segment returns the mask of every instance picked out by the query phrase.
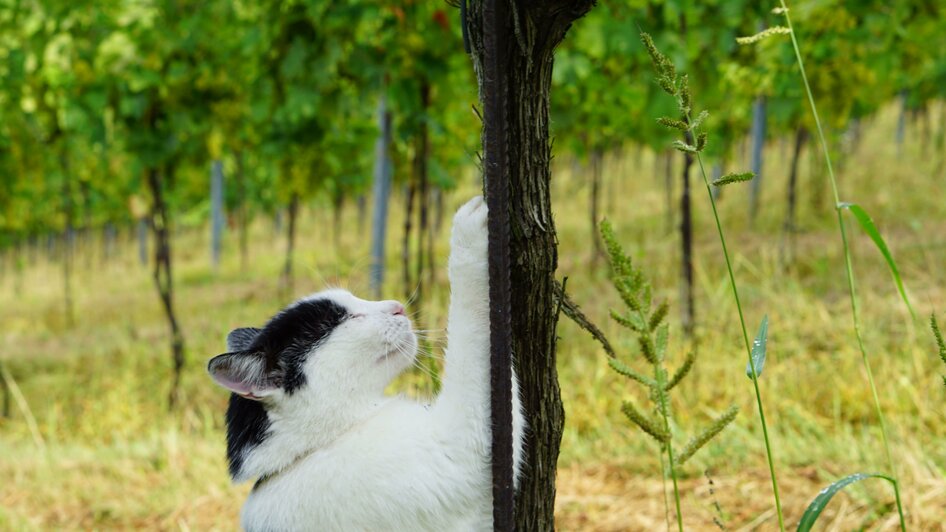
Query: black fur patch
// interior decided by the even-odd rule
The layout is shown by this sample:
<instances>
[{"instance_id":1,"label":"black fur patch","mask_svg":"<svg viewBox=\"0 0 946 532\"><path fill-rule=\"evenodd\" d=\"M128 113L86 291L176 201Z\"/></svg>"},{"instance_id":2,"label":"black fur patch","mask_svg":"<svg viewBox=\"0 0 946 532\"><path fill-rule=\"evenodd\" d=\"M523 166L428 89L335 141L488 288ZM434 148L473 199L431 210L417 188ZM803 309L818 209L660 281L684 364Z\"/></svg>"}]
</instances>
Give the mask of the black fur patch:
<instances>
[{"instance_id":1,"label":"black fur patch","mask_svg":"<svg viewBox=\"0 0 946 532\"><path fill-rule=\"evenodd\" d=\"M268 416L261 402L248 399L235 394L231 394L229 405L226 416L227 428L227 455L231 477L236 477L241 470L245 454L249 449L262 443L265 439L270 426Z\"/></svg>"},{"instance_id":2,"label":"black fur patch","mask_svg":"<svg viewBox=\"0 0 946 532\"><path fill-rule=\"evenodd\" d=\"M341 323L348 317L348 310L327 298L299 303L282 311L272 318L245 349L263 354L266 360L266 372L280 372L283 390L290 395L306 383L303 368L307 356L315 344L321 342ZM227 452L230 474L234 477L240 472L244 457L249 450L265 441L271 424L263 403L232 394L225 420L227 424Z\"/></svg>"},{"instance_id":3,"label":"black fur patch","mask_svg":"<svg viewBox=\"0 0 946 532\"><path fill-rule=\"evenodd\" d=\"M348 317L348 310L328 298L299 303L282 311L271 319L255 339L249 350L265 353L267 371L279 370L282 374L282 387L288 395L306 383L302 367L311 348L323 340L341 323Z\"/></svg>"}]
</instances>

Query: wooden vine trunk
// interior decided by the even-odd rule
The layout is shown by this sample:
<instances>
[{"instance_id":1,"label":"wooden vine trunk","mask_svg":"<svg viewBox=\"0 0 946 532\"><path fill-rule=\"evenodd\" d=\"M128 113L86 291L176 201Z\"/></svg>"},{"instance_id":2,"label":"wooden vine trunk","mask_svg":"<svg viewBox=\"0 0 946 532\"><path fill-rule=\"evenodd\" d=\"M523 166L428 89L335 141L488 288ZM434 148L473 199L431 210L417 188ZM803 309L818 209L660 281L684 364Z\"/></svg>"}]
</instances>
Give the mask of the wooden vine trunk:
<instances>
[{"instance_id":1,"label":"wooden vine trunk","mask_svg":"<svg viewBox=\"0 0 946 532\"><path fill-rule=\"evenodd\" d=\"M527 423L524 473L516 497L515 528L522 531L554 530L555 473L564 419L555 363L555 328L557 319L553 290L556 265L556 236L551 210L549 183L550 179L549 104L554 48L564 37L572 22L587 12L595 3L591 0L552 0L524 2L520 0L480 0L471 2L466 19L474 65L484 106L484 137L491 136L491 128L502 128L501 146L507 153L496 161L490 157L496 146L484 138L484 157L487 173L500 172L508 188L509 271L510 339L520 384L520 392ZM486 88L492 84L485 69L489 53L503 78L501 94L493 95ZM505 501L495 501L496 531L513 529L501 514ZM496 115L487 110L494 95L504 102ZM507 498L511 491L500 485L493 491ZM484 26L485 14L491 14L491 26ZM488 168L493 161L502 166L498 169Z\"/></svg>"},{"instance_id":2,"label":"wooden vine trunk","mask_svg":"<svg viewBox=\"0 0 946 532\"><path fill-rule=\"evenodd\" d=\"M170 328L173 372L171 386L168 398L169 408L175 409L179 398L179 386L184 363L184 338L178 323L173 303L173 281L168 209L163 193L162 176L157 168L147 169L147 182L152 196L151 225L155 238L153 278ZM174 171L168 171L168 175L172 175Z\"/></svg>"}]
</instances>

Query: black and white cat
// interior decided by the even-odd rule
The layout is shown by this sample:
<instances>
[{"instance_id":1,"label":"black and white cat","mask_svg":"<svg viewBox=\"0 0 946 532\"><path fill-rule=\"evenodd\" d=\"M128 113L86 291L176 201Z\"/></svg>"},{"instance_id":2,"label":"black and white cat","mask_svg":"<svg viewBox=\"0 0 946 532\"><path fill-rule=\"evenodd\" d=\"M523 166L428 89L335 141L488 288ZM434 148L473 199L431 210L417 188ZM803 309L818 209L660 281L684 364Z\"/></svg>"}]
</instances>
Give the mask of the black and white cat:
<instances>
[{"instance_id":1,"label":"black and white cat","mask_svg":"<svg viewBox=\"0 0 946 532\"><path fill-rule=\"evenodd\" d=\"M430 405L384 394L385 385L414 362L417 340L401 303L364 301L343 290L326 290L299 300L276 315L261 329L236 329L226 338L230 352L213 358L207 368L215 381L233 392L227 414L227 453L234 482L258 479L242 511L242 526L249 531L279 530L360 531L466 531L491 529L489 374L489 334L486 205L479 196L460 208L454 218L448 267L451 290L445 372L440 395ZM514 464L519 471L524 424L514 377Z\"/></svg>"}]
</instances>

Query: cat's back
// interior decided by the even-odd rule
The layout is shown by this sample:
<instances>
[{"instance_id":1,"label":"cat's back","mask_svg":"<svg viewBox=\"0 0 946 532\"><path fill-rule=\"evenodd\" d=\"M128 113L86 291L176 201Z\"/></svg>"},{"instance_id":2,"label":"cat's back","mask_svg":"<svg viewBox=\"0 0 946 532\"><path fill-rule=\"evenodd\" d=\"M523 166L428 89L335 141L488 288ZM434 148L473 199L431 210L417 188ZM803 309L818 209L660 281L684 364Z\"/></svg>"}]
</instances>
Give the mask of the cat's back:
<instances>
[{"instance_id":1,"label":"cat's back","mask_svg":"<svg viewBox=\"0 0 946 532\"><path fill-rule=\"evenodd\" d=\"M258 484L246 502L242 515L243 527L249 531L276 530L320 530L324 531L391 530L489 530L489 500L488 455L469 448L438 428L439 424L434 423L428 406L404 400L393 400L373 416L341 437L332 445L308 456L282 473Z\"/></svg>"}]
</instances>

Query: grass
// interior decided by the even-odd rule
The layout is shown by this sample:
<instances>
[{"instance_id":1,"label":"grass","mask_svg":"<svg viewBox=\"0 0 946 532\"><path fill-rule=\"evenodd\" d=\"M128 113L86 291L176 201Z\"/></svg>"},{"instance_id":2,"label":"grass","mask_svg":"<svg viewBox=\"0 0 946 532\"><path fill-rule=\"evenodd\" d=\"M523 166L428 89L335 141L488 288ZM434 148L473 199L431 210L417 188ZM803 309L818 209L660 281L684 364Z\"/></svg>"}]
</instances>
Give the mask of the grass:
<instances>
[{"instance_id":1,"label":"grass","mask_svg":"<svg viewBox=\"0 0 946 532\"><path fill-rule=\"evenodd\" d=\"M685 142L677 141L673 144L679 149L683 147L697 163L709 200L737 312L748 361L748 376L752 379L753 387L770 476L779 530L785 532L784 519L774 461L773 449L765 416L761 391L759 384L759 374L762 370L754 360L753 348L750 344L744 312L733 269L731 256L728 249L714 194L705 170L701 153L705 146L709 134L699 131L699 124L708 113L705 109L695 119L690 116L696 112L691 107L691 96L685 73L680 83L677 82L673 64L657 50L650 36L642 32L641 37L653 61L660 85L677 100L679 111L683 118L678 128L685 131ZM735 180L745 180L751 173L723 176L716 186ZM760 337L763 358L764 359L765 338ZM674 489L676 495L677 483L674 475ZM695 145L687 146L695 140ZM677 503L677 513L681 512Z\"/></svg>"},{"instance_id":2,"label":"grass","mask_svg":"<svg viewBox=\"0 0 946 532\"><path fill-rule=\"evenodd\" d=\"M897 510L899 517L901 530L905 531L906 527L898 481L897 467L892 456L886 421L880 402L870 361L864 341L860 319L860 312L856 292L850 247L846 231L836 177L833 169L832 160L813 94L809 84L797 38L791 20L791 16L784 0L780 0L781 12L785 19L806 93L815 122L819 140L822 147L835 204L835 208L844 255L850 300L853 327L871 392L877 420L879 424L891 483L894 491ZM889 256L887 256L899 284L900 278ZM910 306L905 294L902 294L908 307ZM914 309L909 308L911 315Z\"/></svg>"},{"instance_id":3,"label":"grass","mask_svg":"<svg viewBox=\"0 0 946 532\"><path fill-rule=\"evenodd\" d=\"M257 324L279 308L278 281L283 245L266 220L252 226L251 264L241 269L235 237L227 240L220 272L210 272L207 231L186 229L175 236L177 302L188 345L182 411L172 416L164 410L170 373L168 333L148 271L137 264L135 245L123 240L119 256L103 265L95 243L76 258L76 327L67 327L63 318L59 266L42 258L25 270L20 293L7 265L0 280L0 353L35 416L46 447L40 451L16 406L0 425L0 530L116 529L233 530L248 486L230 486L225 469L223 424L226 396L204 373L205 360L224 351L224 336L233 327ZM728 186L720 206L747 315L768 313L772 324L765 375L769 425L778 444L781 497L787 525L794 526L815 492L832 480L885 458L857 347L850 342L850 310L844 275L832 267L843 259L827 194L819 208L811 200L820 181L803 166L796 263L783 267L779 251L787 162L777 141L767 151L764 209L752 230L745 219L748 190ZM566 319L559 327L559 369L567 415L560 466L557 518L561 530L651 530L665 527L662 480L653 466L653 443L629 426L619 407L628 398L643 403L609 367L601 347ZM928 328L911 323L881 258L867 238L850 242L858 265L861 310L876 379L885 383L878 396L897 446L901 487L910 529L927 530L941 526L946 499L946 428L941 363L932 351ZM891 107L864 128L864 139L838 178L870 208L894 253L921 316L946 307L946 206L932 190L941 179L934 160L920 158L918 143L907 143L899 161L893 141L897 111ZM748 413L754 404L738 329L732 326L729 285L708 203L694 201L699 362L671 400L674 419L680 426L696 426L734 403ZM678 472L686 530L713 529L716 518L732 530L776 527L764 452L756 419L743 414ZM653 278L656 295L678 310L678 240L664 231L662 177L653 175L653 154L606 159L602 213L613 221L620 243ZM621 304L608 283L605 268L589 269L593 253L587 243L586 183L565 160L555 170L553 197L560 242L559 275L569 275L569 293L624 353L637 347L607 315ZM297 286L299 294L335 282L367 295L368 241L357 234L354 209L345 212L341 251L331 246L331 213L309 209L301 218ZM865 483L840 493L821 519L833 529L895 529L898 524L891 494L884 486ZM420 310L421 329L445 326L446 274L440 269L437 288ZM385 297L403 298L396 246L391 245ZM426 376L412 373L391 388L422 396L428 388ZM471 174L445 204L454 209L476 190ZM680 318L672 311L670 352L682 359L684 346L677 342ZM400 198L394 198L389 239L399 243ZM438 237L438 265L446 265L447 226ZM706 471L715 483L711 495Z\"/></svg>"}]
</instances>

